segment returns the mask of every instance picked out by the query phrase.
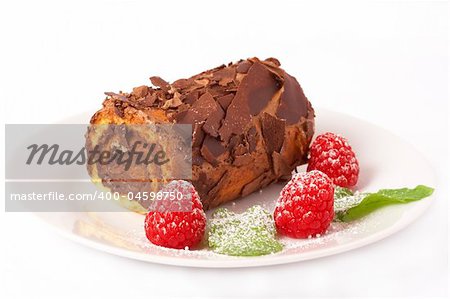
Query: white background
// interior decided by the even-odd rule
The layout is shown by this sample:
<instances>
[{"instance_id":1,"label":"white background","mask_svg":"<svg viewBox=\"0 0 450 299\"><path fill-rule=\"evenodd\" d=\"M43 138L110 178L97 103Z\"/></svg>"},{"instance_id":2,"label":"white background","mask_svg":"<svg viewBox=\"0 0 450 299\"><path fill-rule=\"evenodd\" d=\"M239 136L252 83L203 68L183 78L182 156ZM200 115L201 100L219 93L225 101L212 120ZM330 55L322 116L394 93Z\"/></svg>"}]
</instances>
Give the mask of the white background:
<instances>
[{"instance_id":1,"label":"white background","mask_svg":"<svg viewBox=\"0 0 450 299\"><path fill-rule=\"evenodd\" d=\"M377 124L401 136L422 152L434 166L439 182L435 202L424 216L404 230L378 243L336 256L287 265L249 269L209 270L156 265L121 258L92 250L64 239L29 214L1 212L2 277L0 286L7 298L90 297L124 298L162 296L268 296L325 296L329 297L400 296L436 297L448 295L448 104L448 32L449 6L447 2L373 2L225 1L154 1L43 1L1 1L0 14L0 86L3 121L7 123L51 123L81 112L94 111L100 107L104 91L129 91L132 87L149 83L148 76L159 75L169 81L191 75L223 63L252 56L279 58L284 68L297 78L314 105L344 112Z\"/></svg>"}]
</instances>

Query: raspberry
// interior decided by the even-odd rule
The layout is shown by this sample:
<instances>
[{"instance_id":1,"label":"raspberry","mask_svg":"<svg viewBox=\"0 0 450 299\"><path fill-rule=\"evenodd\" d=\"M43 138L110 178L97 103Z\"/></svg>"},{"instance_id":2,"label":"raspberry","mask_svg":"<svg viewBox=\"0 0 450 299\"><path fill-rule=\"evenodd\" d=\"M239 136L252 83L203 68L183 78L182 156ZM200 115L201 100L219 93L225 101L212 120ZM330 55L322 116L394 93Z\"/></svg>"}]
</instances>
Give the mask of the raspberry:
<instances>
[{"instance_id":1,"label":"raspberry","mask_svg":"<svg viewBox=\"0 0 450 299\"><path fill-rule=\"evenodd\" d=\"M306 238L325 233L334 217L334 187L332 182L328 176L319 171L315 170L310 172L295 174L282 190L280 193L274 213L275 224L278 232L284 235L295 238Z\"/></svg>"},{"instance_id":2,"label":"raspberry","mask_svg":"<svg viewBox=\"0 0 450 299\"><path fill-rule=\"evenodd\" d=\"M307 171L316 170L320 170L329 176L335 185L348 188L355 186L358 180L359 170L359 165L355 154L351 147L348 143L346 139L333 133L328 132L318 136L312 144L310 150L310 159L308 164Z\"/></svg>"},{"instance_id":3,"label":"raspberry","mask_svg":"<svg viewBox=\"0 0 450 299\"><path fill-rule=\"evenodd\" d=\"M165 247L178 249L191 248L199 244L204 236L206 224L206 217L198 194L193 185L185 181L179 180L170 182L164 189L164 191L174 191L183 194L183 200L189 200L189 210L181 210L176 208L174 203L178 199L172 200L168 199L162 200L161 205L165 205L165 209L158 209L150 211L147 215L145 221L145 230L147 238L154 244ZM164 203L169 201L169 204Z\"/></svg>"}]
</instances>

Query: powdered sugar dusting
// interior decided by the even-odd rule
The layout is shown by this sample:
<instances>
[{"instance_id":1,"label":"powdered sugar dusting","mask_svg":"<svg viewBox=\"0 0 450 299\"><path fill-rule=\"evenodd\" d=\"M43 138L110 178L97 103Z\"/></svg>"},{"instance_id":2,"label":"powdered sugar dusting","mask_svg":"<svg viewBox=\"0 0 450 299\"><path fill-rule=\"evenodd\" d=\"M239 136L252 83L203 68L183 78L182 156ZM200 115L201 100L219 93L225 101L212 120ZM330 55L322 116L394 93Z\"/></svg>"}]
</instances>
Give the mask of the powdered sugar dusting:
<instances>
[{"instance_id":1,"label":"powdered sugar dusting","mask_svg":"<svg viewBox=\"0 0 450 299\"><path fill-rule=\"evenodd\" d=\"M350 196L346 196L341 198L335 198L334 201L334 208L335 212L342 212L347 210L358 205L367 195L367 193L365 193L355 192L355 194Z\"/></svg>"},{"instance_id":2,"label":"powdered sugar dusting","mask_svg":"<svg viewBox=\"0 0 450 299\"><path fill-rule=\"evenodd\" d=\"M370 215L360 220L349 223L333 222L326 233L319 236L315 236L308 239L293 239L293 238L277 236L278 241L283 244L283 250L266 256L250 257L238 257L225 255L216 253L208 249L206 237L201 245L197 248L183 249L173 249L161 247L153 244L149 242L145 235L144 224L144 216L132 213L128 213L130 217L117 219L117 213L113 213L111 218L104 221L110 223L115 220L121 224L114 228L108 227L102 225L102 229L96 229L97 234L108 229L108 234L107 243L114 246L153 256L157 256L184 259L203 260L217 260L221 261L245 259L260 259L271 258L271 256L302 255L306 255L338 246L352 243L367 237L380 230L380 228L390 225L386 218L381 219L376 215ZM243 199L225 205L223 206L236 213L241 213L255 204L259 204L273 214L275 207L275 201L284 185L276 184L266 188L261 192L257 192L250 195ZM208 211L207 213L209 220L213 211ZM99 241L105 242L106 237ZM123 221L127 222L124 228Z\"/></svg>"},{"instance_id":3,"label":"powdered sugar dusting","mask_svg":"<svg viewBox=\"0 0 450 299\"><path fill-rule=\"evenodd\" d=\"M366 219L355 221L351 223L333 222L325 234L318 236L314 236L307 239L295 239L287 237L278 236L277 239L283 246L283 250L279 252L270 254L271 255L304 254L309 252L337 246L337 245L350 243L368 235L377 230L382 223L373 218L370 214ZM184 249L180 250L161 247L150 243L145 236L143 228L129 231L126 235L129 240L144 253L154 255L166 256L182 258L227 260L227 259L250 258L252 257L241 257L229 256L213 252L204 244L198 248L186 250ZM263 258L263 256L254 258ZM369 217L370 221L366 221Z\"/></svg>"}]
</instances>

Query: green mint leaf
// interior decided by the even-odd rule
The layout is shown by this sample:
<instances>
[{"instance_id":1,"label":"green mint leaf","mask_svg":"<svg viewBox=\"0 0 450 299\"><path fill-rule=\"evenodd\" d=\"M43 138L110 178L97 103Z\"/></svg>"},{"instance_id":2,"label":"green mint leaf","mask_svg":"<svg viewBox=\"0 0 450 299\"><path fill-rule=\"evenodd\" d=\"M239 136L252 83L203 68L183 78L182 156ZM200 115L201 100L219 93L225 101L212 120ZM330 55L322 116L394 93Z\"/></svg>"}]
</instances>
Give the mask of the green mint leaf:
<instances>
[{"instance_id":1,"label":"green mint leaf","mask_svg":"<svg viewBox=\"0 0 450 299\"><path fill-rule=\"evenodd\" d=\"M419 200L428 197L433 193L434 189L423 185L419 185L413 189L406 188L396 189L382 189L375 193L368 193L360 195L360 202L357 204L346 209L335 209L337 219L344 222L349 222L361 218L378 209L385 206L395 204L403 204ZM342 201L355 199L355 195L341 198L340 199Z\"/></svg>"},{"instance_id":2,"label":"green mint leaf","mask_svg":"<svg viewBox=\"0 0 450 299\"><path fill-rule=\"evenodd\" d=\"M236 214L224 208L217 209L213 214L208 224L209 228L208 235L208 243L214 252L234 256L258 256L273 253L282 250L282 245L276 239L276 231L273 219L271 214L260 206L253 206L241 214Z\"/></svg>"},{"instance_id":3,"label":"green mint leaf","mask_svg":"<svg viewBox=\"0 0 450 299\"><path fill-rule=\"evenodd\" d=\"M334 198L335 200L354 195L354 194L350 189L342 187L336 186L334 192Z\"/></svg>"}]
</instances>

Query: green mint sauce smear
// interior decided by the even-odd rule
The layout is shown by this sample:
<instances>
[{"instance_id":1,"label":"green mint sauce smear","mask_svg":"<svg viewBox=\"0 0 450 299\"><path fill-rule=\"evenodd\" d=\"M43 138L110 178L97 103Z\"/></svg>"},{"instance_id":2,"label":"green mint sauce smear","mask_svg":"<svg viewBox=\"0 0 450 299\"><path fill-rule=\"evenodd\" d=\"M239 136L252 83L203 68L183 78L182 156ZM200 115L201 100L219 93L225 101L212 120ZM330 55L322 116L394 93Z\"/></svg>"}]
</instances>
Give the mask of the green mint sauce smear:
<instances>
[{"instance_id":1,"label":"green mint sauce smear","mask_svg":"<svg viewBox=\"0 0 450 299\"><path fill-rule=\"evenodd\" d=\"M265 255L281 251L283 247L281 243L276 240L276 231L272 215L266 210L260 206L256 205L248 209L243 214L237 214L224 208L220 208L215 211L208 223L209 230L208 233L208 245L214 252L232 256L256 256Z\"/></svg>"}]
</instances>

